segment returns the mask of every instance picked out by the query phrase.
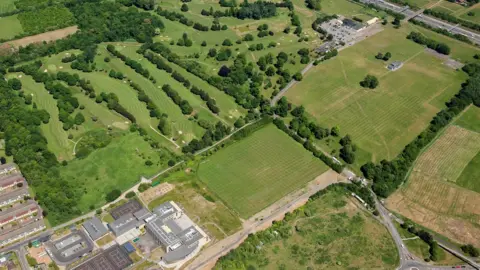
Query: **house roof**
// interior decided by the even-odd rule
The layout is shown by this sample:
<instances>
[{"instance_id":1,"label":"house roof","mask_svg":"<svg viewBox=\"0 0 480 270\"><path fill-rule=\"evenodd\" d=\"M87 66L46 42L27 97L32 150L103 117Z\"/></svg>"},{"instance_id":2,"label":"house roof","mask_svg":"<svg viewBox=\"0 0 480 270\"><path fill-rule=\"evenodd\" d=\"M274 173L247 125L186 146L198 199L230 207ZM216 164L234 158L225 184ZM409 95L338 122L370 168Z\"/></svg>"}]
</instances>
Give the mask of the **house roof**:
<instances>
[{"instance_id":1,"label":"house roof","mask_svg":"<svg viewBox=\"0 0 480 270\"><path fill-rule=\"evenodd\" d=\"M93 218L83 223L83 226L89 235L94 241L106 234L108 230L103 224L98 217L93 217Z\"/></svg>"},{"instance_id":2,"label":"house roof","mask_svg":"<svg viewBox=\"0 0 480 270\"><path fill-rule=\"evenodd\" d=\"M18 174L13 174L15 175L11 175L4 177L0 177L0 186L5 187L11 185L15 183L24 182L25 180L22 175Z\"/></svg>"},{"instance_id":3,"label":"house roof","mask_svg":"<svg viewBox=\"0 0 480 270\"><path fill-rule=\"evenodd\" d=\"M43 220L41 219L37 221L29 224L18 229L10 232L6 234L0 236L0 241L4 241L15 237L22 234L31 232L32 231L36 228L44 227L45 226Z\"/></svg>"},{"instance_id":4,"label":"house roof","mask_svg":"<svg viewBox=\"0 0 480 270\"><path fill-rule=\"evenodd\" d=\"M17 189L11 192L10 192L0 195L0 204L7 202L12 199L19 197L23 197L27 195L29 195L28 189L24 186L24 187Z\"/></svg>"},{"instance_id":5,"label":"house roof","mask_svg":"<svg viewBox=\"0 0 480 270\"><path fill-rule=\"evenodd\" d=\"M30 201L27 203L21 204L14 207L8 209L8 210L0 212L0 223L3 223L12 219L17 216L21 216L31 210L39 210L39 208L35 201Z\"/></svg>"}]
</instances>

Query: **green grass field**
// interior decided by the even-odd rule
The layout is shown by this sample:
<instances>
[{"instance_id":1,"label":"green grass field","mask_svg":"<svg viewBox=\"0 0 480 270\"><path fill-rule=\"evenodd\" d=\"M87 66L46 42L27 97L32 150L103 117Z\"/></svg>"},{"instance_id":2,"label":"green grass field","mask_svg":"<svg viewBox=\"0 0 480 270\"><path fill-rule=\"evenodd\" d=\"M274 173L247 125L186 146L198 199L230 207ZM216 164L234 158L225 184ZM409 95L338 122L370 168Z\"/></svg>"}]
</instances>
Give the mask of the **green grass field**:
<instances>
[{"instance_id":1,"label":"green grass field","mask_svg":"<svg viewBox=\"0 0 480 270\"><path fill-rule=\"evenodd\" d=\"M0 3L0 14L7 13L5 12L10 12L16 10L16 6L15 5L16 0L2 0Z\"/></svg>"},{"instance_id":2,"label":"green grass field","mask_svg":"<svg viewBox=\"0 0 480 270\"><path fill-rule=\"evenodd\" d=\"M82 212L88 212L91 206L99 207L105 203L104 195L114 189L126 190L139 181L141 176L149 177L163 168L171 156L165 151L161 151L155 150L136 133L119 134L112 141L107 147L94 151L86 159L76 159L68 163L68 165L60 168L60 172L63 178L71 182L75 182L78 187L78 191L83 194L78 204ZM145 160L152 160L153 166L145 166Z\"/></svg>"},{"instance_id":3,"label":"green grass field","mask_svg":"<svg viewBox=\"0 0 480 270\"><path fill-rule=\"evenodd\" d=\"M214 269L266 269L270 270L285 269L394 269L399 262L397 250L386 228L370 215L357 206L352 198L347 198L343 190L331 190L318 199L309 202L286 218L286 222L276 229L258 233L249 239L235 251L235 259L221 258Z\"/></svg>"},{"instance_id":4,"label":"green grass field","mask_svg":"<svg viewBox=\"0 0 480 270\"><path fill-rule=\"evenodd\" d=\"M466 110L461 117L456 120L455 124L467 129L480 133L480 108L473 106L472 106Z\"/></svg>"},{"instance_id":5,"label":"green grass field","mask_svg":"<svg viewBox=\"0 0 480 270\"><path fill-rule=\"evenodd\" d=\"M0 20L0 39L11 39L18 35L23 33L23 29L21 24L19 20L18 19L18 15L11 15L13 16L1 17Z\"/></svg>"},{"instance_id":6,"label":"green grass field","mask_svg":"<svg viewBox=\"0 0 480 270\"><path fill-rule=\"evenodd\" d=\"M466 75L443 65L442 60L425 51L423 47L405 38L410 29L406 26L398 30L388 27L384 31L340 52L339 56L320 64L307 73L302 82L297 84L287 92L287 98L297 105L304 105L308 113L317 119L319 123L327 127L339 126L341 134L350 134L355 144L364 150L372 153L372 160L377 161L393 158L414 138L426 127L431 119L459 89L462 82L466 79ZM404 61L404 67L392 73L386 69L387 62L375 59L375 55L379 52L384 53L388 51L393 55L390 61ZM373 90L366 90L358 84L368 74L376 75L379 80L379 87Z\"/></svg>"},{"instance_id":7,"label":"green grass field","mask_svg":"<svg viewBox=\"0 0 480 270\"><path fill-rule=\"evenodd\" d=\"M306 151L302 146L272 125L268 125L239 142L219 151L200 165L198 173L200 179L219 197L229 206L240 214L240 216L246 218L258 212L281 198L287 194L300 188L308 182L327 170L326 165Z\"/></svg>"}]
</instances>

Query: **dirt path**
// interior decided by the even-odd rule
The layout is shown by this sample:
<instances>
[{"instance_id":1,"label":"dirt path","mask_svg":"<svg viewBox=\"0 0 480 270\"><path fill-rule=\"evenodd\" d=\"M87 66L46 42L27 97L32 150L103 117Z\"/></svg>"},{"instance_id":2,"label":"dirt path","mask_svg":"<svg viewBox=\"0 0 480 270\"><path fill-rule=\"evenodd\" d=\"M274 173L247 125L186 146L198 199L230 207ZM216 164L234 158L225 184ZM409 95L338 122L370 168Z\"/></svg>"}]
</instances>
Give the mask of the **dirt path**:
<instances>
[{"instance_id":1,"label":"dirt path","mask_svg":"<svg viewBox=\"0 0 480 270\"><path fill-rule=\"evenodd\" d=\"M310 196L332 184L340 182L347 182L347 180L332 170L328 171L320 175L312 181L304 188L288 195L250 218L243 223L243 229L240 231L222 240L203 250L203 252L190 263L185 269L211 269L219 258L238 246L247 238L249 234L263 230L271 226L273 220L281 220L287 212L290 212L305 204Z\"/></svg>"},{"instance_id":2,"label":"dirt path","mask_svg":"<svg viewBox=\"0 0 480 270\"><path fill-rule=\"evenodd\" d=\"M36 35L30 36L23 38L11 41L5 42L6 43L0 45L0 47L7 46L13 47L16 48L26 46L33 43L48 42L64 38L76 32L77 32L78 28L77 26L72 26L70 27L69 27Z\"/></svg>"}]
</instances>

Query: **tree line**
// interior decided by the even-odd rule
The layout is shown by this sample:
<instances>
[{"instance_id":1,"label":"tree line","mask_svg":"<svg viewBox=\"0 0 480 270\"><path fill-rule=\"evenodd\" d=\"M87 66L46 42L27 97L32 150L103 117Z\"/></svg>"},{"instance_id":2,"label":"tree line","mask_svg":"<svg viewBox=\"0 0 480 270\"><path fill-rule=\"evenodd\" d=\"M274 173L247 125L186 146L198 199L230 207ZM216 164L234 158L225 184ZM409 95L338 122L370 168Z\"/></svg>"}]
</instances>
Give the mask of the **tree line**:
<instances>
[{"instance_id":1,"label":"tree line","mask_svg":"<svg viewBox=\"0 0 480 270\"><path fill-rule=\"evenodd\" d=\"M450 14L442 11L429 9L426 9L422 12L426 15L432 16L440 19L446 21L456 24L460 24L460 25L465 27L476 31L480 31L480 24L475 23L470 21L464 20L460 18Z\"/></svg>"},{"instance_id":2,"label":"tree line","mask_svg":"<svg viewBox=\"0 0 480 270\"><path fill-rule=\"evenodd\" d=\"M272 2L258 0L250 4L247 0L240 4L240 7L230 7L229 9L213 11L213 8L208 11L202 8L201 14L205 16L212 16L217 18L222 17L234 17L241 20L246 19L253 19L258 20L264 18L268 18L276 16L276 10L277 6L281 6L281 3L277 4Z\"/></svg>"},{"instance_id":3,"label":"tree line","mask_svg":"<svg viewBox=\"0 0 480 270\"><path fill-rule=\"evenodd\" d=\"M438 33L460 41L464 42L468 44L473 44L473 43L469 38L464 35L460 34L456 34L452 33L445 29L441 28L436 28L423 22L416 20L413 18L408 21L414 24L428 29Z\"/></svg>"},{"instance_id":4,"label":"tree line","mask_svg":"<svg viewBox=\"0 0 480 270\"><path fill-rule=\"evenodd\" d=\"M409 39L417 43L422 45L426 45L427 47L436 51L441 54L448 55L449 55L451 50L449 46L448 45L444 43L438 42L436 40L428 38L421 33L412 31L407 37L407 39Z\"/></svg>"}]
</instances>

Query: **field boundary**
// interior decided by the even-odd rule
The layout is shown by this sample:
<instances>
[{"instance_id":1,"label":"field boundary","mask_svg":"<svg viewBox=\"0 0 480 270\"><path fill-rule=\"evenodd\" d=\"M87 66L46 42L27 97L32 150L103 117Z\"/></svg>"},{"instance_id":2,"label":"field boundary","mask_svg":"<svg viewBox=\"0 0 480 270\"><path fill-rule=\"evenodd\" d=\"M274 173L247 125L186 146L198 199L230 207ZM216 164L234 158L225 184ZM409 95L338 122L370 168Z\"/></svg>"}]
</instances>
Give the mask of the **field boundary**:
<instances>
[{"instance_id":1,"label":"field boundary","mask_svg":"<svg viewBox=\"0 0 480 270\"><path fill-rule=\"evenodd\" d=\"M77 32L79 27L75 26L71 26L64 28L60 29L26 37L18 39L5 42L0 45L0 47L6 47L14 49L18 49L19 47L23 47L33 43L49 42L64 38L68 36Z\"/></svg>"}]
</instances>

